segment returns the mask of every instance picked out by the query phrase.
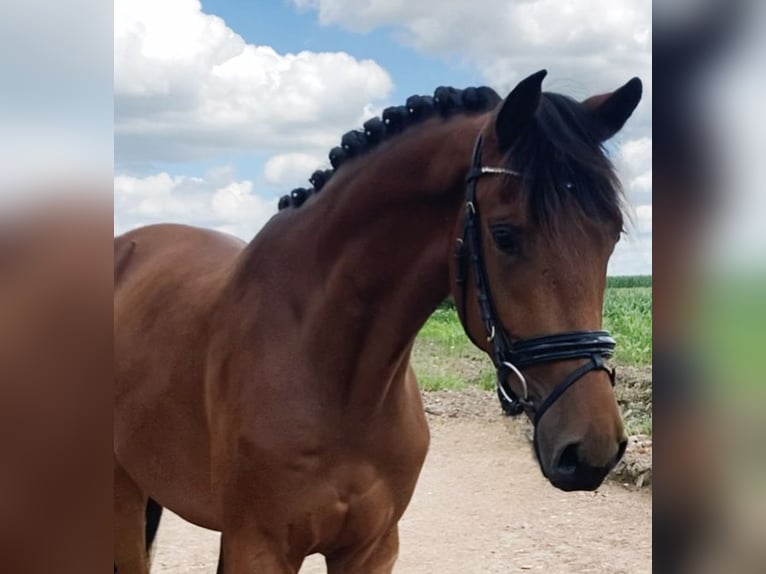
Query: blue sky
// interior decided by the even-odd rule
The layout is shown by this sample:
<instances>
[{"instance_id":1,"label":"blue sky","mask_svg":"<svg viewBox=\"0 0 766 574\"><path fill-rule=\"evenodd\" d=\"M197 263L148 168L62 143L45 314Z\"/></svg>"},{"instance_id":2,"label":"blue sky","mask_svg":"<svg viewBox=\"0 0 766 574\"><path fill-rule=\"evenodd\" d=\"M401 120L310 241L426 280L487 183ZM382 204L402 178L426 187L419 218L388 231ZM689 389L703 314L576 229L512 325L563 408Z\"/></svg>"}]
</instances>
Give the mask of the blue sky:
<instances>
[{"instance_id":1,"label":"blue sky","mask_svg":"<svg viewBox=\"0 0 766 574\"><path fill-rule=\"evenodd\" d=\"M269 45L283 53L307 50L319 52L328 51L345 51L361 59L373 59L395 76L396 84L392 96L393 101L402 101L414 93L429 93L438 85L447 81L456 86L482 83L481 73L467 65L461 65L458 58L445 59L419 53L413 48L395 40L396 27L386 26L363 33L356 33L335 25L329 26L318 25L315 12L304 9L299 9L283 1L262 2L256 14L253 8L253 2L242 1L215 0L202 2L203 10L221 16L238 33L250 43Z\"/></svg>"},{"instance_id":2,"label":"blue sky","mask_svg":"<svg viewBox=\"0 0 766 574\"><path fill-rule=\"evenodd\" d=\"M636 228L614 255L611 273L645 273L651 271L651 8L643 1L584 0L563 5L555 0L473 0L391 0L387 2L360 2L356 0L285 0L269 2L234 0L115 0L115 231L157 221L175 221L208 226L250 238L274 212L276 198L304 182L315 168L327 165L326 154L341 136L390 104L401 104L411 93L431 93L439 85L490 85L503 94L528 74L544 67L550 71L543 88L570 94L579 99L615 89L636 74L645 82L645 97L631 120L609 147L635 210Z\"/></svg>"},{"instance_id":3,"label":"blue sky","mask_svg":"<svg viewBox=\"0 0 766 574\"><path fill-rule=\"evenodd\" d=\"M352 32L341 27L319 25L313 12L295 7L284 1L260 2L256 11L252 1L213 0L200 2L203 11L223 18L229 27L250 44L270 46L280 53L294 53L302 51L325 52L347 52L359 59L372 59L388 71L395 81L393 89L380 106L401 104L412 94L431 94L437 86L444 84L459 86L486 84L478 71L463 63L456 57L442 58L421 54L411 47L395 39L396 29L389 26L363 33ZM245 178L258 179L269 154L249 151L243 154L228 154L225 158L226 163L235 167L238 175ZM221 162L222 158L216 157L205 161L185 162L181 164L158 162L154 164L156 169L182 172L188 175L202 176ZM266 185L271 192L281 195L285 190ZM119 152L116 157L118 168L121 164Z\"/></svg>"}]
</instances>

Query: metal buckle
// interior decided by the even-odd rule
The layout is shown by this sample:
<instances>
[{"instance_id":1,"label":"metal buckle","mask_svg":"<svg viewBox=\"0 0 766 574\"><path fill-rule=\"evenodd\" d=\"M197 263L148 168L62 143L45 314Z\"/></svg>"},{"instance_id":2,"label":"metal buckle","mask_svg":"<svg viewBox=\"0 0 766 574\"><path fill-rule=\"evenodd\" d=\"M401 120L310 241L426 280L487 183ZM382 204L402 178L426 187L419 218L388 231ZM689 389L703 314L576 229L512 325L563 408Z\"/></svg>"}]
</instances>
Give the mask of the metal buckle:
<instances>
[{"instance_id":1,"label":"metal buckle","mask_svg":"<svg viewBox=\"0 0 766 574\"><path fill-rule=\"evenodd\" d=\"M517 367L511 363L504 360L501 365L509 369L514 374L522 384L524 395L516 400L525 406L533 406L529 400L528 386L525 377ZM500 382L498 384L504 397L511 402L515 402L508 395Z\"/></svg>"}]
</instances>

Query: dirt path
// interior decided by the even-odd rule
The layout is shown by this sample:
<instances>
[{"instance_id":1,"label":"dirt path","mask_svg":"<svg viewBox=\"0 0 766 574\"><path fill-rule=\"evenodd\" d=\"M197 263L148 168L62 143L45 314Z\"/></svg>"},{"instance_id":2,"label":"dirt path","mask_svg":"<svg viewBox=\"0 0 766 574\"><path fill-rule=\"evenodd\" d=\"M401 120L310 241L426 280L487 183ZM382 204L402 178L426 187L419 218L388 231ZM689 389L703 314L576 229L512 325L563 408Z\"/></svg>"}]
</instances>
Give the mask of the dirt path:
<instances>
[{"instance_id":1,"label":"dirt path","mask_svg":"<svg viewBox=\"0 0 766 574\"><path fill-rule=\"evenodd\" d=\"M432 444L411 505L400 523L401 547L396 574L449 574L535 572L555 574L642 574L651 572L651 491L629 489L609 481L597 493L565 493L555 490L542 477L519 424L496 416L485 419L431 416ZM218 554L218 534L191 525L166 511L157 541L153 574L214 574ZM304 564L300 574L316 574L325 572L321 556L311 556Z\"/></svg>"}]
</instances>

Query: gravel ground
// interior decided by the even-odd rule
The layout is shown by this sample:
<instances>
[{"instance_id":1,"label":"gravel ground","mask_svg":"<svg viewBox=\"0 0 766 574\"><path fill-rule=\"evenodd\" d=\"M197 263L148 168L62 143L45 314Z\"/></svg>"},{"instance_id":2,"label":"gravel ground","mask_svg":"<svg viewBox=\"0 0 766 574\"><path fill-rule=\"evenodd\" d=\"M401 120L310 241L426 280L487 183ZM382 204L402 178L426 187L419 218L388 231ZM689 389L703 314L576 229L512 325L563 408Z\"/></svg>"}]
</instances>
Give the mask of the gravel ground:
<instances>
[{"instance_id":1,"label":"gravel ground","mask_svg":"<svg viewBox=\"0 0 766 574\"><path fill-rule=\"evenodd\" d=\"M651 443L647 439L633 438L627 454L624 472L617 469L617 480L607 481L596 493L564 493L555 489L543 478L529 448L527 422L501 416L494 394L478 390L433 392L424 395L432 433L431 447L412 502L400 523L401 550L395 571L399 574L445 574L534 572L557 574L642 574L651 572L651 489L623 485L627 483L651 483ZM166 511L158 536L152 572L166 574L214 573L218 552L218 534L196 527ZM325 573L322 557L311 556L305 561L300 574ZM648 453L648 468L634 475L631 470L645 466Z\"/></svg>"},{"instance_id":2,"label":"gravel ground","mask_svg":"<svg viewBox=\"0 0 766 574\"><path fill-rule=\"evenodd\" d=\"M422 393L424 404L430 421L446 418L451 419L492 421L505 421L511 431L532 440L532 424L523 417L513 421L501 415L498 401L494 392L483 391L475 387L458 391L437 391ZM629 437L628 447L624 456L610 476L610 480L640 487L650 486L652 482L652 438L646 435L638 434ZM621 396L625 397L620 403L629 401L630 410L626 411L629 417L639 417L644 420L651 417L651 369L643 368L622 368L620 372L622 388Z\"/></svg>"}]
</instances>

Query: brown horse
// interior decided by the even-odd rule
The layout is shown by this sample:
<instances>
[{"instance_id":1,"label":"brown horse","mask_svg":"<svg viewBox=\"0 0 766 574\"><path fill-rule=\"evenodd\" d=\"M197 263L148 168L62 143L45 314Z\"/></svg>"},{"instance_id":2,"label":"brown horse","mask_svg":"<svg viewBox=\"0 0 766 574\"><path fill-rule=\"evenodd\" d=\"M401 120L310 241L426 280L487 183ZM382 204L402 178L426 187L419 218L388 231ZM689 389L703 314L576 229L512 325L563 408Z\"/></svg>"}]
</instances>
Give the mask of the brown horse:
<instances>
[{"instance_id":1,"label":"brown horse","mask_svg":"<svg viewBox=\"0 0 766 574\"><path fill-rule=\"evenodd\" d=\"M437 89L434 99L420 95L366 123L364 132L350 132L330 155L335 171L313 174L314 190L298 189L280 202L280 210L248 245L220 233L178 225L157 225L134 230L116 239L115 335L116 385L115 428L116 562L121 574L147 573L143 514L150 498L197 525L221 531L226 572L295 573L308 554L323 553L330 573L379 573L391 571L399 549L397 525L411 498L428 446L429 434L410 358L415 335L439 303L452 292L468 335L491 355L498 369L500 398L508 411L529 413L536 421L536 452L543 472L554 485L567 490L596 488L621 455L627 440L604 360L615 343L600 329L607 262L623 226L619 185L600 145L620 129L641 98L641 82L635 78L617 91L579 102L541 90L543 70L522 81L503 101L489 88Z\"/></svg>"}]
</instances>

